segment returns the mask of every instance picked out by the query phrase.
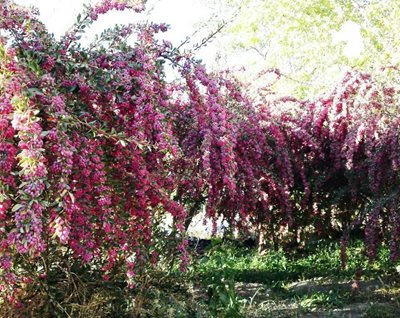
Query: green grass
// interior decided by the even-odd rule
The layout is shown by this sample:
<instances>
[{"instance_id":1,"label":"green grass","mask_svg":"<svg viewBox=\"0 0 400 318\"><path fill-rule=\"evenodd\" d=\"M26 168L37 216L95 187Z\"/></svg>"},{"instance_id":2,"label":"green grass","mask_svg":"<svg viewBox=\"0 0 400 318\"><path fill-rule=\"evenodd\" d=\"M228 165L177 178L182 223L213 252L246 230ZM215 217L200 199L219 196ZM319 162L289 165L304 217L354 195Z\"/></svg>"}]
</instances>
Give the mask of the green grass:
<instances>
[{"instance_id":1,"label":"green grass","mask_svg":"<svg viewBox=\"0 0 400 318\"><path fill-rule=\"evenodd\" d=\"M347 253L347 267L342 270L341 259L340 242L330 242L326 241L312 242L302 250L288 253L282 250L276 251L269 251L260 257L254 249L247 249L231 243L227 244L217 241L209 247L204 256L194 260L187 278L195 284L223 293L214 298L213 307L218 306L219 299L227 300L227 298L234 302L234 306L240 306L237 316L225 315L223 310L215 311L213 317L302 317L307 313L323 310L324 317L336 317L333 310L360 304L365 305L362 310L362 315L355 317L374 317L379 306L386 308L399 305L400 297L400 290L394 279L399 276L396 270L396 264L390 263L388 249L384 246L378 251L377 259L373 262L369 262L364 254L363 244L360 240L349 242ZM349 283L340 285L342 281L353 281L355 273L361 268L361 281L371 280L378 281L384 293L367 292L353 293ZM320 281L325 284L323 288L312 290L296 290L290 286L299 281L312 281L317 287ZM244 286L254 283L261 287L244 296L240 297L235 293L234 283L240 283ZM399 312L386 309L385 315L395 314L400 316ZM257 294L265 296L256 303ZM388 285L383 281L392 280L393 284ZM379 301L390 304L374 304L375 301Z\"/></svg>"},{"instance_id":2,"label":"green grass","mask_svg":"<svg viewBox=\"0 0 400 318\"><path fill-rule=\"evenodd\" d=\"M305 249L296 253L287 253L283 251L269 251L260 257L254 249L241 248L231 244L219 244L211 247L205 256L193 264L192 271L194 275L204 279L217 272L221 272L237 281L270 284L281 284L297 280L303 280L321 277L337 279L352 279L357 269L361 267L363 279L376 278L380 275L386 275L395 273L395 265L390 263L387 248L381 248L375 261L371 263L365 258L361 241L350 242L347 252L348 258L346 269L341 269L340 242L323 242L311 244Z\"/></svg>"},{"instance_id":3,"label":"green grass","mask_svg":"<svg viewBox=\"0 0 400 318\"><path fill-rule=\"evenodd\" d=\"M181 272L177 263L173 269L159 267L156 272L147 274L153 279L143 289L134 291L135 304L142 302L140 314L136 317L207 318L316 317L338 317L338 311L347 312L340 317L350 317L348 310L353 317L400 317L400 278L396 270L396 264L389 263L389 254L385 246L380 249L376 261L369 263L364 254L363 242L359 241L349 242L347 268L341 269L341 261L340 242L310 242L305 248L295 251L268 251L263 255L258 255L256 250L245 248L233 242L225 243L220 240L215 240L202 256L194 256L187 272ZM361 267L362 273L361 282L372 281L379 286L369 290L363 287L355 294L350 287L355 274ZM300 283L305 283L306 289L298 288Z\"/></svg>"}]
</instances>

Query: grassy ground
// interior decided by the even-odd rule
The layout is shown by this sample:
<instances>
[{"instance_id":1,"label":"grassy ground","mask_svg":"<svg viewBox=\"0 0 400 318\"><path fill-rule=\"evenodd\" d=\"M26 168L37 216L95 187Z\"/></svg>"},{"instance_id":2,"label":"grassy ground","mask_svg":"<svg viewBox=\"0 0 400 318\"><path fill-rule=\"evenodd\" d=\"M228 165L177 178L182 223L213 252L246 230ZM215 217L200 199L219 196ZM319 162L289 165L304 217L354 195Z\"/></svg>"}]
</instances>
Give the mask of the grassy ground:
<instances>
[{"instance_id":1,"label":"grassy ground","mask_svg":"<svg viewBox=\"0 0 400 318\"><path fill-rule=\"evenodd\" d=\"M291 317L368 317L373 318L400 317L400 276L396 264L389 263L388 247L382 246L375 262L369 263L365 257L362 241L350 242L348 248L348 259L346 269L341 268L340 242L310 242L305 248L292 251L268 251L262 255L258 255L255 248L250 249L233 242L215 241L199 253L193 252L193 258L187 272L180 271L178 264L171 270L171 263L167 260L164 266L151 267L138 276L136 288L130 290L126 288L123 277L118 281L105 282L99 277L84 268L74 271L74 276L53 277L47 291L53 295L51 299L58 307L45 311L49 304L47 294L40 293L34 284L26 292L27 303L32 305L23 313L0 313L0 317L68 317L85 318L98 317L147 318L232 318Z\"/></svg>"},{"instance_id":2,"label":"grassy ground","mask_svg":"<svg viewBox=\"0 0 400 318\"><path fill-rule=\"evenodd\" d=\"M389 262L389 256L385 246L381 249L375 262L369 263L365 257L361 240L349 243L347 267L341 270L340 242L320 242L310 243L306 249L290 253L282 251L270 251L261 256L254 250L231 244L216 242L209 247L203 255L198 257L190 269L187 279L193 286L192 293L198 308L187 317L388 317L400 317L400 277L396 269L396 265Z\"/></svg>"}]
</instances>

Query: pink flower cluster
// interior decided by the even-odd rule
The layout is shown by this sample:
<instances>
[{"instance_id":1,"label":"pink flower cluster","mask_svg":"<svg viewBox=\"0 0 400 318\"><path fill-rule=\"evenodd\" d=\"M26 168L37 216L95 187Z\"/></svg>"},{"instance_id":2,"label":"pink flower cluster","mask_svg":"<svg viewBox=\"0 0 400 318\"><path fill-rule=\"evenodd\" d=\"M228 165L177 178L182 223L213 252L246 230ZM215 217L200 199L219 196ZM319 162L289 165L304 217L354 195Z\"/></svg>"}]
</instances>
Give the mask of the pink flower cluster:
<instances>
[{"instance_id":1,"label":"pink flower cluster","mask_svg":"<svg viewBox=\"0 0 400 318\"><path fill-rule=\"evenodd\" d=\"M398 257L400 225L397 209L399 205L400 119L397 113L387 116L396 107L395 90L374 82L369 75L350 72L331 92L312 101L301 101L288 97L255 105L241 91L241 85L227 73L211 74L190 56L171 49L171 43L156 41L155 33L167 30L165 25L140 25L114 29L116 42L108 40L108 50L97 46L88 51L77 45L62 47L43 30L35 17L8 5L0 6L0 29L20 36L17 41L0 40L2 48L8 43L19 46L18 50L8 49L0 69L6 80L0 91L0 264L4 285L9 287L20 278L33 278L23 274L24 264L15 264L23 253L35 267L41 256L49 260L67 247L73 258L102 272L104 279L111 280L118 265L123 264L129 285L133 287L136 277L148 266L155 266L170 249L159 247L172 244L181 259L181 269L185 270L189 261L185 232L193 216L204 207L208 217L215 221L221 216L233 227L247 228L253 225L266 229L273 240L287 230L297 236L306 228L320 235L334 230L333 225L341 224L344 234L342 259L346 261L347 232L358 226L365 230L367 254L372 259L381 240L388 239L393 261ZM104 1L87 9L91 22L110 10L123 10L129 6L126 1ZM167 60L180 69L181 81L167 82L163 65ZM132 48L122 41L133 31L137 32L137 40ZM169 216L173 222L171 233L161 228L160 223ZM24 19L37 27L27 34ZM66 37L73 45L77 40L73 32Z\"/></svg>"},{"instance_id":2,"label":"pink flower cluster","mask_svg":"<svg viewBox=\"0 0 400 318\"><path fill-rule=\"evenodd\" d=\"M112 10L123 11L127 9L132 9L137 12L143 11L144 9L143 2L139 0L103 0L97 4L93 6L89 7L89 16L93 21L97 20L99 15L102 15Z\"/></svg>"},{"instance_id":3,"label":"pink flower cluster","mask_svg":"<svg viewBox=\"0 0 400 318\"><path fill-rule=\"evenodd\" d=\"M30 100L16 92L12 100L13 105L15 109L13 118L11 123L13 127L18 134L19 139L18 146L20 150L17 156L20 169L19 174L22 181L19 191L21 198L16 208L15 217L17 233L13 234L16 246L18 252L23 253L29 252L34 254L42 252L44 249L42 217L44 207L39 198L45 189L44 180L47 174L46 161L43 155L43 148L42 131L39 118L35 115L36 111Z\"/></svg>"}]
</instances>

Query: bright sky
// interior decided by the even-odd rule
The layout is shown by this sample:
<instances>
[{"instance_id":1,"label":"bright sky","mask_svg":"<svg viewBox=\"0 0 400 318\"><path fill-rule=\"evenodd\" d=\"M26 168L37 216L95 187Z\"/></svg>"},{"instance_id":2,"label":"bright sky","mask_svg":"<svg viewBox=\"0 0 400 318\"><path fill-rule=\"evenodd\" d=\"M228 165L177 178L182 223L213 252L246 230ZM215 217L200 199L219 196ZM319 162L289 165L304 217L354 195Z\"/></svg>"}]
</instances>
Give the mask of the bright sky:
<instances>
[{"instance_id":1,"label":"bright sky","mask_svg":"<svg viewBox=\"0 0 400 318\"><path fill-rule=\"evenodd\" d=\"M163 38L170 41L175 45L179 45L185 38L193 33L200 22L206 20L210 17L211 13L202 3L201 0L148 0L145 12L140 14L135 13L131 11L121 12L112 11L100 17L91 28L87 35L86 41L90 40L94 35L109 27L117 23L129 23L137 21L144 21L148 20L158 23L168 23L171 27L170 31L163 35ZM46 25L50 32L54 33L57 38L64 34L67 29L74 23L76 17L83 9L83 4L97 1L83 0L15 0L16 3L26 6L34 6L39 9L41 19ZM207 55L206 51L203 55Z\"/></svg>"},{"instance_id":2,"label":"bright sky","mask_svg":"<svg viewBox=\"0 0 400 318\"><path fill-rule=\"evenodd\" d=\"M348 21L344 23L339 31L335 33L333 37L334 43L344 42L345 46L343 50L344 55L350 58L357 57L363 52L364 48L363 38L362 38L360 25L352 21Z\"/></svg>"},{"instance_id":3,"label":"bright sky","mask_svg":"<svg viewBox=\"0 0 400 318\"><path fill-rule=\"evenodd\" d=\"M90 42L94 35L118 23L129 23L137 21L149 20L158 23L168 23L171 27L168 33L163 34L163 39L169 40L176 46L193 34L193 32L199 28L199 24L208 20L212 15L211 10L205 6L203 0L148 0L146 4L146 11L140 14L129 11L123 12L110 12L105 15L100 17L95 23L83 39L83 42ZM54 33L57 38L64 34L67 29L72 25L76 17L83 9L83 3L97 2L95 0L14 0L19 4L27 6L36 6L39 10L41 15L41 19L46 25L50 32ZM345 44L343 52L348 58L357 58L364 51L364 46L360 30L360 26L354 22L349 21L344 23L340 31L334 34L334 42L338 44L341 42ZM216 57L220 48L218 41L223 41L220 37L213 45L209 45L196 53L197 57L202 59L209 66L213 66ZM247 58L245 54L238 54L231 57L225 66L232 67L236 66L240 67ZM196 36L191 44L197 43L209 34L210 28Z\"/></svg>"}]
</instances>

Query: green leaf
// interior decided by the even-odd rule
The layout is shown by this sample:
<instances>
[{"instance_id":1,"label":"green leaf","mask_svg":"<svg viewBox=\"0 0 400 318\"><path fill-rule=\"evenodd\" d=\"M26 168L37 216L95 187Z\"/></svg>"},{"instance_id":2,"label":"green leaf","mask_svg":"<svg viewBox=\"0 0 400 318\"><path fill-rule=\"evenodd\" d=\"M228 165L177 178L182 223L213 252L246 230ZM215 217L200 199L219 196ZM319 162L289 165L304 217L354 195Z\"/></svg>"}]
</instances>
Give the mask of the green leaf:
<instances>
[{"instance_id":1,"label":"green leaf","mask_svg":"<svg viewBox=\"0 0 400 318\"><path fill-rule=\"evenodd\" d=\"M15 212L25 207L25 205L21 204L15 204L12 208L12 210L10 211Z\"/></svg>"},{"instance_id":2,"label":"green leaf","mask_svg":"<svg viewBox=\"0 0 400 318\"><path fill-rule=\"evenodd\" d=\"M27 90L29 98L30 97L37 95L43 96L44 95L41 90L35 87L31 88L28 88Z\"/></svg>"}]
</instances>

